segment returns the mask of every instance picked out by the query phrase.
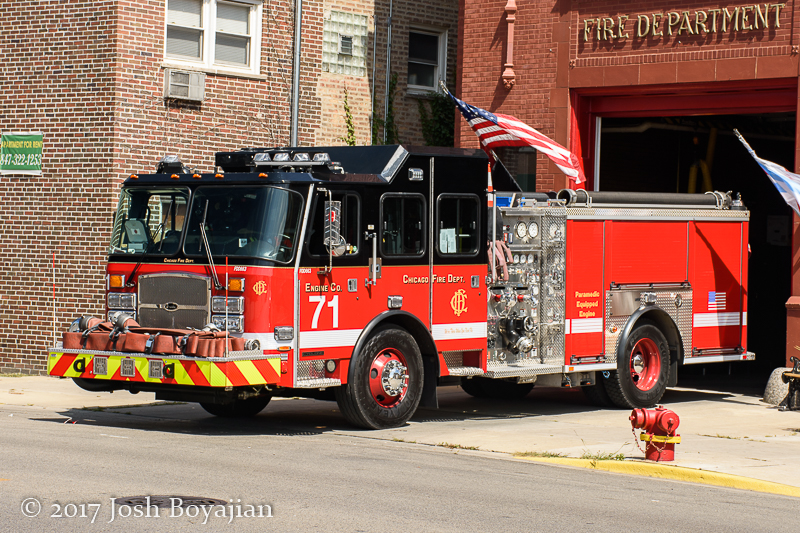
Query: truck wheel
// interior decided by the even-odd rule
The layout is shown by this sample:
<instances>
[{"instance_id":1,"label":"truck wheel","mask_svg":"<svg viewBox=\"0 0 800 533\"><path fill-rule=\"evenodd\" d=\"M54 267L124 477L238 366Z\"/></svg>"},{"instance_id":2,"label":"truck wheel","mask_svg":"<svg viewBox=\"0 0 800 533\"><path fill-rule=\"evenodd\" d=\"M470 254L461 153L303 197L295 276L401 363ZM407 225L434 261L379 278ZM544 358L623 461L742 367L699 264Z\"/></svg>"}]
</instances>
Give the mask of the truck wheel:
<instances>
[{"instance_id":1,"label":"truck wheel","mask_svg":"<svg viewBox=\"0 0 800 533\"><path fill-rule=\"evenodd\" d=\"M468 380L462 377L461 387L464 391L473 396L479 398L487 398L505 400L518 400L527 396L534 387L534 383L527 383L521 384L514 382L495 379L476 377Z\"/></svg>"},{"instance_id":2,"label":"truck wheel","mask_svg":"<svg viewBox=\"0 0 800 533\"><path fill-rule=\"evenodd\" d=\"M343 416L353 425L369 429L383 429L401 426L407 422L415 412L420 402L423 386L423 366L420 351L414 338L404 330L391 328L382 330L375 334L355 356L351 362L350 380L346 385L336 388L336 399Z\"/></svg>"},{"instance_id":3,"label":"truck wheel","mask_svg":"<svg viewBox=\"0 0 800 533\"><path fill-rule=\"evenodd\" d=\"M584 393L592 405L599 407L611 407L615 405L607 391L604 383L606 380L600 371L596 372L595 385L581 387Z\"/></svg>"},{"instance_id":4,"label":"truck wheel","mask_svg":"<svg viewBox=\"0 0 800 533\"><path fill-rule=\"evenodd\" d=\"M461 388L468 394L476 398L483 398L487 397L486 393L483 389L480 378L475 377L471 378L461 377Z\"/></svg>"},{"instance_id":5,"label":"truck wheel","mask_svg":"<svg viewBox=\"0 0 800 533\"><path fill-rule=\"evenodd\" d=\"M611 373L610 377L604 381L607 393L614 404L624 408L644 408L653 406L659 401L665 392L669 375L670 355L667 339L653 323L645 322L637 325L628 339L622 355L617 362L617 371Z\"/></svg>"},{"instance_id":6,"label":"truck wheel","mask_svg":"<svg viewBox=\"0 0 800 533\"><path fill-rule=\"evenodd\" d=\"M233 402L228 404L200 403L201 407L209 413L218 417L231 418L246 418L255 416L264 409L271 400L271 396L259 396L250 398L244 400L238 399Z\"/></svg>"}]
</instances>

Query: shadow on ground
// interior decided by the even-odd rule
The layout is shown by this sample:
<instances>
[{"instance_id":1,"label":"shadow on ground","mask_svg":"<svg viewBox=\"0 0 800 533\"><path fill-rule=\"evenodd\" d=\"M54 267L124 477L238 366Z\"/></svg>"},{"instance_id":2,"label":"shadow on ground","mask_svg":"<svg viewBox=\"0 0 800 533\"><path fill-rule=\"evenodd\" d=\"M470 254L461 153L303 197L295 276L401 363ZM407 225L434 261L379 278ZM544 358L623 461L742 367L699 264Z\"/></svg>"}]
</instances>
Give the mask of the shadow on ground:
<instances>
[{"instance_id":1,"label":"shadow on ground","mask_svg":"<svg viewBox=\"0 0 800 533\"><path fill-rule=\"evenodd\" d=\"M58 413L65 418L35 418L39 420L55 423L70 423L182 434L219 436L228 435L310 436L333 432L346 432L350 434L363 431L350 426L342 416L335 402L298 398L276 398L258 416L248 419L225 419L212 416L195 403L168 402L148 405L86 409L67 409ZM411 422L456 422L470 420L494 420L531 418L598 411L603 409L592 405L580 389L535 388L525 399L510 401L472 398L456 385L439 388L439 409L420 408ZM723 390L714 390L710 383L700 383L703 389L676 388L668 390L661 402L666 405L703 401L731 401L732 394ZM753 387L746 384L737 387Z\"/></svg>"}]
</instances>

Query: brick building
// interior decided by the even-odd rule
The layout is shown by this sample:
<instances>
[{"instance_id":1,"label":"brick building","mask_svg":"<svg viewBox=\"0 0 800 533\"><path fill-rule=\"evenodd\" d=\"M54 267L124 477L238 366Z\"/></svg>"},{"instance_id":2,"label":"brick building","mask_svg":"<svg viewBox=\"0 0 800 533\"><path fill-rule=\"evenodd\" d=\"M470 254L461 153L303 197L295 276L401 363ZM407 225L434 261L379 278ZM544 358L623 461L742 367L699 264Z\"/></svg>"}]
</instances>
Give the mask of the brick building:
<instances>
[{"instance_id":1,"label":"brick building","mask_svg":"<svg viewBox=\"0 0 800 533\"><path fill-rule=\"evenodd\" d=\"M371 117L381 125L387 116L387 102L391 101L401 142L423 144L418 105L439 80L454 80L458 6L455 0L202 0L0 1L0 130L35 130L44 132L43 176L2 175L0 181L0 341L0 372L44 373L46 349L77 315L104 313L104 259L119 185L130 172L152 171L164 154L178 154L184 162L205 172L212 169L214 152L253 146L289 146L291 137L295 4L303 5L296 137L300 146L342 144L346 131L343 91L347 89L358 144L372 144ZM394 100L387 98L387 72L398 75Z\"/></svg>"},{"instance_id":2,"label":"brick building","mask_svg":"<svg viewBox=\"0 0 800 533\"><path fill-rule=\"evenodd\" d=\"M731 131L737 127L761 157L800 171L800 137L797 133L798 85L798 27L800 11L794 2L748 4L743 2L655 1L633 3L616 0L557 0L524 2L511 0L460 0L458 95L468 103L517 117L582 156L589 189L667 192L700 192L710 189L738 191L751 211L750 237L749 348L758 354L762 368L780 366L800 343L800 243L798 220ZM567 187L568 181L546 157L522 149L501 155L529 190L547 191ZM461 120L456 145L478 146L474 132Z\"/></svg>"}]
</instances>

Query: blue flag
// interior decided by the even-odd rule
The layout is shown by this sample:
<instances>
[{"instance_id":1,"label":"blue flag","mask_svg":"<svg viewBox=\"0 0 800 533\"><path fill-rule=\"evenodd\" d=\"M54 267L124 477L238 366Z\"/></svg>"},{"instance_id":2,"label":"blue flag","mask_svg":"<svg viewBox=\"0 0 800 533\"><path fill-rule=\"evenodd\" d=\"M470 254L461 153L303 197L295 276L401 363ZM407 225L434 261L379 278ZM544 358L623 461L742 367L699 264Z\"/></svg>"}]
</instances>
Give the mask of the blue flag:
<instances>
[{"instance_id":1,"label":"blue flag","mask_svg":"<svg viewBox=\"0 0 800 533\"><path fill-rule=\"evenodd\" d=\"M790 172L785 168L775 163L759 158L754 151L744 139L737 129L733 131L751 155L766 173L788 205L800 216L800 175Z\"/></svg>"}]
</instances>

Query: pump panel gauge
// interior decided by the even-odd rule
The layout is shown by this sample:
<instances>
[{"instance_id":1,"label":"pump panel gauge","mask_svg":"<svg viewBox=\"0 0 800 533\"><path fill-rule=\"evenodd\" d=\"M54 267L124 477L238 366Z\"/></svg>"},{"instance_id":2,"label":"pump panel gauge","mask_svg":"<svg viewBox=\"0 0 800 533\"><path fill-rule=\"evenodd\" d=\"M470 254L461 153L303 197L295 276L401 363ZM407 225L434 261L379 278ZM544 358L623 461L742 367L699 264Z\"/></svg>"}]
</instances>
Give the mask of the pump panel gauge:
<instances>
[{"instance_id":1,"label":"pump panel gauge","mask_svg":"<svg viewBox=\"0 0 800 533\"><path fill-rule=\"evenodd\" d=\"M527 228L525 222L521 222L517 224L516 229L516 234L518 238L522 239L526 237L527 235Z\"/></svg>"},{"instance_id":2,"label":"pump panel gauge","mask_svg":"<svg viewBox=\"0 0 800 533\"><path fill-rule=\"evenodd\" d=\"M537 237L539 232L539 228L537 223L535 222L531 222L528 226L527 231L528 229L528 234L532 239Z\"/></svg>"}]
</instances>

